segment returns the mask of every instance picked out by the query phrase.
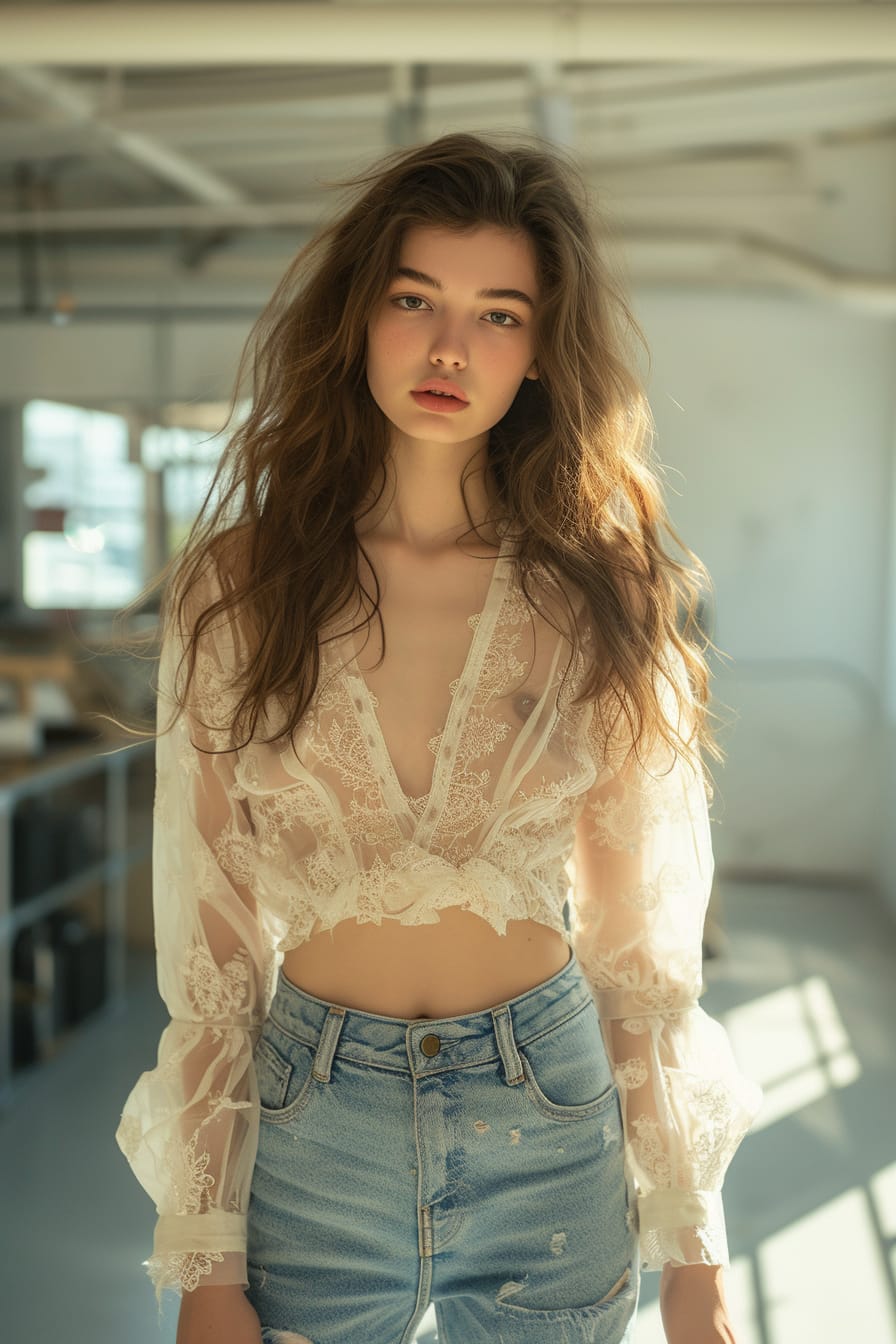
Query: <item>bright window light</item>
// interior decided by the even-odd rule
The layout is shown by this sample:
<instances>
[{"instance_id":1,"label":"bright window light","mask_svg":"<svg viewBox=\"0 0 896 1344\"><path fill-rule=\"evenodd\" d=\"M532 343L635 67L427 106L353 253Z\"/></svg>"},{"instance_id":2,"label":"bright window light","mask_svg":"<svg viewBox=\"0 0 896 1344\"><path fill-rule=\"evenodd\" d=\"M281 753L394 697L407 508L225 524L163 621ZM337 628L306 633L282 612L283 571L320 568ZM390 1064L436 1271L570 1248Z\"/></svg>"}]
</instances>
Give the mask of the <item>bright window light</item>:
<instances>
[{"instance_id":1,"label":"bright window light","mask_svg":"<svg viewBox=\"0 0 896 1344\"><path fill-rule=\"evenodd\" d=\"M116 609L136 597L144 581L144 478L142 468L129 460L128 423L120 416L55 402L35 400L25 405L23 417L23 459L28 479L24 492L25 505L36 514L34 526L23 540L23 594L26 605L40 609Z\"/></svg>"},{"instance_id":2,"label":"bright window light","mask_svg":"<svg viewBox=\"0 0 896 1344\"><path fill-rule=\"evenodd\" d=\"M103 550L76 550L63 533L31 532L25 536L23 544L24 600L28 606L38 609L115 609L127 603L140 591L140 577L130 566L109 564Z\"/></svg>"},{"instance_id":3,"label":"bright window light","mask_svg":"<svg viewBox=\"0 0 896 1344\"><path fill-rule=\"evenodd\" d=\"M141 435L141 458L147 468L158 471L169 465L184 463L205 463L216 464L225 448L229 435L224 433L214 434L195 428L169 427L156 425L147 427Z\"/></svg>"},{"instance_id":4,"label":"bright window light","mask_svg":"<svg viewBox=\"0 0 896 1344\"><path fill-rule=\"evenodd\" d=\"M146 468L161 473L163 510L166 521L166 551L168 556L177 550L187 537L212 485L216 469L229 439L230 431L213 435L200 428L155 425L147 427L141 435L141 458Z\"/></svg>"}]
</instances>

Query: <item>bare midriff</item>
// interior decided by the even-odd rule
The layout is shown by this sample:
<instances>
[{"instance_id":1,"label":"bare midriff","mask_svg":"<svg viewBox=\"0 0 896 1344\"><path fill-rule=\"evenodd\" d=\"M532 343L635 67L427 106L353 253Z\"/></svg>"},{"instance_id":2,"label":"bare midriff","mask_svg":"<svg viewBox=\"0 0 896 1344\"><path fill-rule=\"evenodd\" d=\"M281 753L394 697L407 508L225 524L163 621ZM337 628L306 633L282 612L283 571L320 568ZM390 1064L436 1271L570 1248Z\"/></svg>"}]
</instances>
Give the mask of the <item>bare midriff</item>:
<instances>
[{"instance_id":1,"label":"bare midriff","mask_svg":"<svg viewBox=\"0 0 896 1344\"><path fill-rule=\"evenodd\" d=\"M450 1017L480 1011L521 995L561 971L570 958L570 948L560 932L531 920L511 920L501 935L480 916L457 907L440 910L438 923L409 926L387 918L379 925L345 920L329 931L313 933L302 945L287 952L282 967L285 978L312 996L331 1003L380 1015L408 1019Z\"/></svg>"}]
</instances>

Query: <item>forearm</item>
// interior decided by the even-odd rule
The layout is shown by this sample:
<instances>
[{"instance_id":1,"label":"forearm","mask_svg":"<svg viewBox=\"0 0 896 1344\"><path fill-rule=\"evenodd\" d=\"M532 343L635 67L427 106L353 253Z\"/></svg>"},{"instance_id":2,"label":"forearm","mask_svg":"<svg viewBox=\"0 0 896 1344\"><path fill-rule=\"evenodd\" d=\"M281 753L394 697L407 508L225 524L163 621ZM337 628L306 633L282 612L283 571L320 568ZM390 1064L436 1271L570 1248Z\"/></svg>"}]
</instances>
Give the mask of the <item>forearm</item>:
<instances>
[{"instance_id":1,"label":"forearm","mask_svg":"<svg viewBox=\"0 0 896 1344\"><path fill-rule=\"evenodd\" d=\"M667 1344L736 1344L725 1296L724 1268L719 1265L692 1264L682 1265L667 1263L663 1268L660 1281L660 1308Z\"/></svg>"},{"instance_id":2,"label":"forearm","mask_svg":"<svg viewBox=\"0 0 896 1344\"><path fill-rule=\"evenodd\" d=\"M182 1294L177 1329L176 1344L261 1344L261 1326L257 1315L239 1284L203 1286Z\"/></svg>"}]
</instances>

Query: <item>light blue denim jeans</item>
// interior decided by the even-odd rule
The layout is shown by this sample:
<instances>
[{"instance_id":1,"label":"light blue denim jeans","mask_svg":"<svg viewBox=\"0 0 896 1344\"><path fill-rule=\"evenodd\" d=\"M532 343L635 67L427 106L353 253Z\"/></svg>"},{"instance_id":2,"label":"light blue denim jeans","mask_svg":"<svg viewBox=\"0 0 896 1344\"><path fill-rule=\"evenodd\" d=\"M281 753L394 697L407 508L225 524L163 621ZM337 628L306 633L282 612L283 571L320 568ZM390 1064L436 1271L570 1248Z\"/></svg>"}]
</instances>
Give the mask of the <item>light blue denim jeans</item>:
<instances>
[{"instance_id":1,"label":"light blue denim jeans","mask_svg":"<svg viewBox=\"0 0 896 1344\"><path fill-rule=\"evenodd\" d=\"M296 988L282 975L255 1055L261 1102L261 1131L249 1211L249 1295L262 1323L264 1344L288 1344L295 1335L317 1344L410 1344L429 1303L433 1301L440 1344L630 1344L639 1284L637 1236L624 1178L620 1105L591 993L574 955L563 970L524 994L486 1010L448 1018L407 1020L371 1014L322 1001Z\"/></svg>"}]
</instances>

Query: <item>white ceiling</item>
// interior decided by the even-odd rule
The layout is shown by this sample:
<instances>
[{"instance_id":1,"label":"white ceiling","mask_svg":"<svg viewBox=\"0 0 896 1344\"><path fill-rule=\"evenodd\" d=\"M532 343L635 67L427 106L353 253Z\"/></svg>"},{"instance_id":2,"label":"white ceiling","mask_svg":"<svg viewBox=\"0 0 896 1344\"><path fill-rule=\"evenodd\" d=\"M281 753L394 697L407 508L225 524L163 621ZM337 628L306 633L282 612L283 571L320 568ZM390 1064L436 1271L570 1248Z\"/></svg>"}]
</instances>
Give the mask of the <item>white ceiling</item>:
<instances>
[{"instance_id":1,"label":"white ceiling","mask_svg":"<svg viewBox=\"0 0 896 1344\"><path fill-rule=\"evenodd\" d=\"M891 316L896 309L896 280L854 257L826 252L833 212L845 210L836 156L882 141L896 156L896 5L888 3L725 4L594 4L382 5L365 1L301 4L138 4L109 0L106 4L0 5L0 315L7 320L71 310L80 318L174 313L255 316L290 258L335 201L324 180L349 174L392 148L452 131L537 131L571 148L584 167L634 281L696 285L781 285Z\"/></svg>"}]
</instances>

